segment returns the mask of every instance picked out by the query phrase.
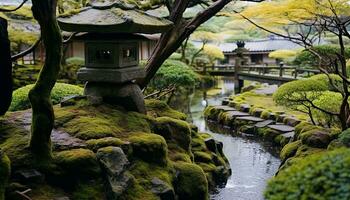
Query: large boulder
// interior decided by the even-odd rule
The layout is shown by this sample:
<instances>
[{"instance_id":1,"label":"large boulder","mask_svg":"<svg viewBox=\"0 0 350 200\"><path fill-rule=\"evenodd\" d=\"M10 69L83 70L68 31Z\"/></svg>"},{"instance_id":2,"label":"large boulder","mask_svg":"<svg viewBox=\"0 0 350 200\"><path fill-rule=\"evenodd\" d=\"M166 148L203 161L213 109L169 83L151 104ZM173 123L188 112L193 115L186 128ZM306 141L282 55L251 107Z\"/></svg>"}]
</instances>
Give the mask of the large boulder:
<instances>
[{"instance_id":1,"label":"large boulder","mask_svg":"<svg viewBox=\"0 0 350 200\"><path fill-rule=\"evenodd\" d=\"M331 136L326 132L321 130L317 130L316 128L316 130L312 130L302 133L300 136L301 139L303 144L305 144L311 147L320 148L326 148L331 141Z\"/></svg>"},{"instance_id":2,"label":"large boulder","mask_svg":"<svg viewBox=\"0 0 350 200\"><path fill-rule=\"evenodd\" d=\"M98 150L96 156L99 161L104 173L106 179L107 193L108 199L119 199L122 194L127 190L132 183L132 177L126 173L129 162L126 156L121 148L117 147L106 147Z\"/></svg>"},{"instance_id":3,"label":"large boulder","mask_svg":"<svg viewBox=\"0 0 350 200\"><path fill-rule=\"evenodd\" d=\"M183 149L188 152L190 152L191 140L191 130L189 124L184 121L179 120L170 118L168 117L160 117L156 119L156 122L155 133L160 135L164 137L168 144L170 143L174 143L176 144Z\"/></svg>"},{"instance_id":4,"label":"large boulder","mask_svg":"<svg viewBox=\"0 0 350 200\"><path fill-rule=\"evenodd\" d=\"M174 164L177 172L177 176L175 182L174 187L179 200L207 200L208 198L208 183L205 175L202 169L197 165L189 163L182 162L178 162Z\"/></svg>"},{"instance_id":5,"label":"large boulder","mask_svg":"<svg viewBox=\"0 0 350 200\"><path fill-rule=\"evenodd\" d=\"M163 137L160 136L155 134L145 133L141 133L137 134L134 134L136 135L129 138L129 139L132 150L132 154L133 156L145 161L161 165L166 165L167 161L167 146L166 142Z\"/></svg>"}]
</instances>

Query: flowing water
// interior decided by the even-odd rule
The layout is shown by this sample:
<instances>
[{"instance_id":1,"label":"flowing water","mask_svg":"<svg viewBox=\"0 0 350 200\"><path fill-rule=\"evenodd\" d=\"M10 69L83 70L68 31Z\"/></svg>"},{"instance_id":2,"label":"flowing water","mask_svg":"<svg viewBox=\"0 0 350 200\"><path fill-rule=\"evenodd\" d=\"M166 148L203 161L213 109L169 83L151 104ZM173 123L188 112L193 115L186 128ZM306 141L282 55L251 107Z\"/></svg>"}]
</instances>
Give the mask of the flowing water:
<instances>
[{"instance_id":1,"label":"flowing water","mask_svg":"<svg viewBox=\"0 0 350 200\"><path fill-rule=\"evenodd\" d=\"M200 131L209 133L217 140L223 142L224 146L224 152L228 159L232 170L232 174L225 187L217 189L216 193L211 195L211 200L263 200L263 192L265 188L267 180L275 174L280 164L280 161L276 152L272 147L271 144L248 137L236 137L226 134L220 134L210 131L206 125L203 115L205 104L212 105L220 105L222 97L227 96L233 92L233 85L232 81L227 80L222 82L221 86L220 94L212 96L206 95L206 92L200 91L196 92L190 96L189 113L194 124L198 126Z\"/></svg>"}]
</instances>

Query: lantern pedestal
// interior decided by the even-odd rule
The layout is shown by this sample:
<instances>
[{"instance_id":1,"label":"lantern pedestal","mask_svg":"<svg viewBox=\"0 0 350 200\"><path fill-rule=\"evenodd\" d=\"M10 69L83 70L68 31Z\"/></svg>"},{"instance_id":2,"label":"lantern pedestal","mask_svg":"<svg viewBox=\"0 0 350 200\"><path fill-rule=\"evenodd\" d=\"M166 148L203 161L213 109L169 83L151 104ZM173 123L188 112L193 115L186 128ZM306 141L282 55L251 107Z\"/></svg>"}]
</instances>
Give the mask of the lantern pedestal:
<instances>
[{"instance_id":1,"label":"lantern pedestal","mask_svg":"<svg viewBox=\"0 0 350 200\"><path fill-rule=\"evenodd\" d=\"M97 82L119 83L123 83L142 78L144 78L145 74L145 70L137 66L134 67L120 68L111 69L95 68L81 68L78 72L78 80L82 81Z\"/></svg>"},{"instance_id":2,"label":"lantern pedestal","mask_svg":"<svg viewBox=\"0 0 350 200\"><path fill-rule=\"evenodd\" d=\"M145 114L146 114L146 110L144 102L144 98L141 90L139 86L132 82L122 83L124 84L118 83L114 83L92 82L90 81L85 84L85 88L84 93L85 95L102 97L104 102L118 105L123 106L126 110L131 111L139 112Z\"/></svg>"}]
</instances>

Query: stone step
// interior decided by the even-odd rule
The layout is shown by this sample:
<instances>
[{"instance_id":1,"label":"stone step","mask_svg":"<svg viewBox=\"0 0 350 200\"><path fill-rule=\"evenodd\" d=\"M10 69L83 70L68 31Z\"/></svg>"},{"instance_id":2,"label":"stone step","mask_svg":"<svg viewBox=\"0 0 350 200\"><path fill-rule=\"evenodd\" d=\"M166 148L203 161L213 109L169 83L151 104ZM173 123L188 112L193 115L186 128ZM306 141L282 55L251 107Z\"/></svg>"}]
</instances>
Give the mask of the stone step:
<instances>
[{"instance_id":1,"label":"stone step","mask_svg":"<svg viewBox=\"0 0 350 200\"><path fill-rule=\"evenodd\" d=\"M264 121L265 120L257 117L249 116L245 116L243 117L237 117L236 119L245 121L249 121L256 122L256 123Z\"/></svg>"},{"instance_id":2,"label":"stone step","mask_svg":"<svg viewBox=\"0 0 350 200\"><path fill-rule=\"evenodd\" d=\"M249 104L241 104L240 107L240 111L245 112L249 112L251 107Z\"/></svg>"},{"instance_id":3,"label":"stone step","mask_svg":"<svg viewBox=\"0 0 350 200\"><path fill-rule=\"evenodd\" d=\"M288 139L290 139L294 137L295 133L293 130L292 132L288 132L280 135Z\"/></svg>"},{"instance_id":4,"label":"stone step","mask_svg":"<svg viewBox=\"0 0 350 200\"><path fill-rule=\"evenodd\" d=\"M254 125L256 126L254 127L261 128L265 127L274 123L274 121L272 120L266 120L261 122L260 122Z\"/></svg>"},{"instance_id":5,"label":"stone step","mask_svg":"<svg viewBox=\"0 0 350 200\"><path fill-rule=\"evenodd\" d=\"M225 113L227 114L226 115L230 118L235 118L240 117L251 116L247 113L238 111L229 111Z\"/></svg>"},{"instance_id":6,"label":"stone step","mask_svg":"<svg viewBox=\"0 0 350 200\"><path fill-rule=\"evenodd\" d=\"M220 105L222 106L215 106L215 108L220 110L227 111L236 111L236 109L232 107L224 105Z\"/></svg>"},{"instance_id":7,"label":"stone step","mask_svg":"<svg viewBox=\"0 0 350 200\"><path fill-rule=\"evenodd\" d=\"M266 126L268 127L275 130L280 132L282 133L286 133L294 131L295 128L291 126L285 125L270 125Z\"/></svg>"}]
</instances>

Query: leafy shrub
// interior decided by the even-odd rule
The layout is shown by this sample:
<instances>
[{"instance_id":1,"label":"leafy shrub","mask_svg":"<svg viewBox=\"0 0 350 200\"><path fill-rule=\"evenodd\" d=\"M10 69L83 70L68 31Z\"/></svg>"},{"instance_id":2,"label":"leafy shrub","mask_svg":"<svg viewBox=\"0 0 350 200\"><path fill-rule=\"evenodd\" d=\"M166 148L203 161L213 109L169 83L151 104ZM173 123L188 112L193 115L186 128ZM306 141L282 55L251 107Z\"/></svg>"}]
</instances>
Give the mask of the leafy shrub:
<instances>
[{"instance_id":1,"label":"leafy shrub","mask_svg":"<svg viewBox=\"0 0 350 200\"><path fill-rule=\"evenodd\" d=\"M170 60L170 59L165 61L152 80L149 86L159 90L166 88L172 85L178 86L189 87L193 86L195 85L198 78L196 73L186 64L180 61L174 60Z\"/></svg>"},{"instance_id":2,"label":"leafy shrub","mask_svg":"<svg viewBox=\"0 0 350 200\"><path fill-rule=\"evenodd\" d=\"M280 171L280 173L269 181L265 194L265 198L269 200L285 200L304 199L333 200L343 200L350 199L350 150L343 148L334 151L330 151L323 153L314 154L298 161L294 164Z\"/></svg>"},{"instance_id":3,"label":"leafy shrub","mask_svg":"<svg viewBox=\"0 0 350 200\"><path fill-rule=\"evenodd\" d=\"M340 106L342 101L342 97L340 93L336 92L334 87L341 88L342 81L340 77L336 75L330 75L333 84L331 84L329 79L325 74L320 74L309 78L293 81L282 85L274 94L273 99L278 105L282 105L290 108L296 110L307 113L311 116L309 117L316 119L320 124L325 125L337 125L338 119L333 116L326 113L321 110L322 109L327 111L337 113L339 112ZM312 105L314 105L321 109L317 109Z\"/></svg>"},{"instance_id":4,"label":"leafy shrub","mask_svg":"<svg viewBox=\"0 0 350 200\"><path fill-rule=\"evenodd\" d=\"M63 98L64 97L72 95L82 95L83 93L83 88L73 85L61 83L56 83L56 84L53 89L51 95L51 99L53 104L58 104ZM11 105L9 109L11 111L15 111L27 109L31 107L28 97L29 90L33 88L34 84L31 84L18 89L13 92L13 97Z\"/></svg>"}]
</instances>

